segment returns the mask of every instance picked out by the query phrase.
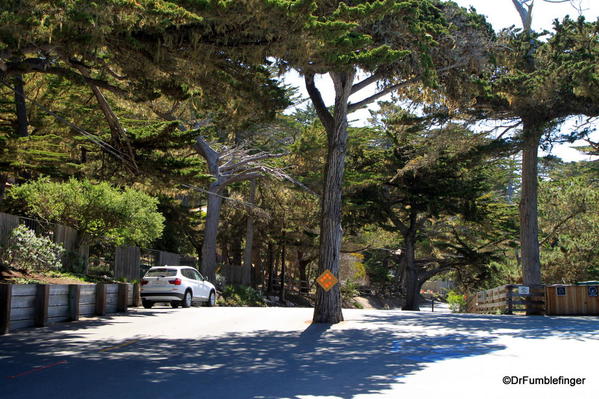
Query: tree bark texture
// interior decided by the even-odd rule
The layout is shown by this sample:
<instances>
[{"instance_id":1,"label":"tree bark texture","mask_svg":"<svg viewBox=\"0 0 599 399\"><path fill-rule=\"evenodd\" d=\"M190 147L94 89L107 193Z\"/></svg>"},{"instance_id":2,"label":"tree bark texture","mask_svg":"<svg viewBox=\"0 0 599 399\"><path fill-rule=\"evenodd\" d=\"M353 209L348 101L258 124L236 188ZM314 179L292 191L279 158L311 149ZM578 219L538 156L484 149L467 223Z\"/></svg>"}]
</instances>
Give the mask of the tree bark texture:
<instances>
[{"instance_id":1,"label":"tree bark texture","mask_svg":"<svg viewBox=\"0 0 599 399\"><path fill-rule=\"evenodd\" d=\"M421 283L420 284L417 266L415 260L416 225L416 215L412 213L410 223L404 235L404 249L403 260L404 264L403 268L405 272L404 278L405 300L401 310L412 310L419 311L419 295Z\"/></svg>"},{"instance_id":2,"label":"tree bark texture","mask_svg":"<svg viewBox=\"0 0 599 399\"><path fill-rule=\"evenodd\" d=\"M522 157L522 180L521 197L519 206L522 271L523 283L526 285L541 284L541 270L539 250L538 231L538 218L537 201L538 179L538 163L537 159L539 142L542 134L542 128L528 122L524 121L524 145Z\"/></svg>"},{"instance_id":3,"label":"tree bark texture","mask_svg":"<svg viewBox=\"0 0 599 399\"><path fill-rule=\"evenodd\" d=\"M268 275L267 292L272 295L274 288L274 249L273 244L269 241L267 248L267 253Z\"/></svg>"},{"instance_id":4,"label":"tree bark texture","mask_svg":"<svg viewBox=\"0 0 599 399\"><path fill-rule=\"evenodd\" d=\"M281 264L280 285L280 289L279 293L280 301L283 302L285 301L286 293L285 289L286 277L286 241L285 243L286 237L285 230L283 230L283 236L281 252Z\"/></svg>"},{"instance_id":5,"label":"tree bark texture","mask_svg":"<svg viewBox=\"0 0 599 399\"><path fill-rule=\"evenodd\" d=\"M219 190L219 186L218 182L215 182L210 185L207 203L207 209L205 226L204 231L204 240L202 246L202 251L201 268L202 274L212 282L216 282L216 268L217 264L216 259L216 252L218 228L220 218L220 214L222 202L222 197L218 195Z\"/></svg>"},{"instance_id":6,"label":"tree bark texture","mask_svg":"<svg viewBox=\"0 0 599 399\"><path fill-rule=\"evenodd\" d=\"M341 215L342 201L342 190L347 142L347 126L348 102L352 87L355 71L331 72L330 75L333 81L335 90L335 102L332 123L330 119L322 120L322 115L326 115L327 110L317 109L320 118L327 129L328 145L324 187L321 203L321 215L319 259L319 274L328 269L339 279L340 253L342 237ZM336 323L343 321L341 297L339 283L328 291L317 285L316 300L313 319L313 323ZM314 103L313 93L311 97Z\"/></svg>"},{"instance_id":7,"label":"tree bark texture","mask_svg":"<svg viewBox=\"0 0 599 399\"><path fill-rule=\"evenodd\" d=\"M307 268L311 261L311 258L304 258L303 251L298 249L297 252L298 266L300 282L300 293L309 293L309 285L308 281Z\"/></svg>"},{"instance_id":8,"label":"tree bark texture","mask_svg":"<svg viewBox=\"0 0 599 399\"><path fill-rule=\"evenodd\" d=\"M254 219L251 213L248 213L247 218L246 233L246 237L243 258L242 283L244 285L251 285L252 256L253 252L254 230ZM255 201L256 187L256 182L252 180L250 188L249 202L253 205Z\"/></svg>"},{"instance_id":9,"label":"tree bark texture","mask_svg":"<svg viewBox=\"0 0 599 399\"><path fill-rule=\"evenodd\" d=\"M17 121L16 130L16 137L28 137L28 125L27 110L25 96L24 83L22 75L19 74L14 77L14 94L16 110Z\"/></svg>"}]
</instances>

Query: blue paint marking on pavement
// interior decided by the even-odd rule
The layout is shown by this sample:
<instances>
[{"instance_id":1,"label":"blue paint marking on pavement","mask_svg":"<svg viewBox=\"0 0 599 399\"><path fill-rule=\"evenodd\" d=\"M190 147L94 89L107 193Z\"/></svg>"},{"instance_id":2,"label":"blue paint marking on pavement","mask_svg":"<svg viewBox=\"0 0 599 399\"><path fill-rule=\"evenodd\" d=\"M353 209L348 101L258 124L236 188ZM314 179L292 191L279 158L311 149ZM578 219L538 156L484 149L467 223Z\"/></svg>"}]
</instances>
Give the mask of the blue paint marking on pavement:
<instances>
[{"instance_id":1,"label":"blue paint marking on pavement","mask_svg":"<svg viewBox=\"0 0 599 399\"><path fill-rule=\"evenodd\" d=\"M400 342L398 341L392 341L391 352L392 353L396 353L400 352Z\"/></svg>"}]
</instances>

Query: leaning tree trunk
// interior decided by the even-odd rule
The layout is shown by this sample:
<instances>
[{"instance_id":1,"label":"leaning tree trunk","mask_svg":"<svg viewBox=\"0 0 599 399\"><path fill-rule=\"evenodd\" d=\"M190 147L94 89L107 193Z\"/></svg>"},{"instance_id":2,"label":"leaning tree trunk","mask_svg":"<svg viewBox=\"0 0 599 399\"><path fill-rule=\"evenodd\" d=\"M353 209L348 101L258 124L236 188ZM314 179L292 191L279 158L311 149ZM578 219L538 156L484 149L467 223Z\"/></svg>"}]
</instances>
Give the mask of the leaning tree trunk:
<instances>
[{"instance_id":1,"label":"leaning tree trunk","mask_svg":"<svg viewBox=\"0 0 599 399\"><path fill-rule=\"evenodd\" d=\"M321 215L319 261L319 274L329 269L338 279L340 267L340 254L342 235L341 217L342 205L342 190L347 142L347 121L348 101L353 81L354 71L338 73L330 73L335 87L335 102L333 120L323 125L327 126L328 146L328 151L325 169L325 176L324 189L321 201ZM343 321L341 297L339 284L335 284L328 292L317 285L316 300L313 319L313 323L336 323Z\"/></svg>"},{"instance_id":2,"label":"leaning tree trunk","mask_svg":"<svg viewBox=\"0 0 599 399\"><path fill-rule=\"evenodd\" d=\"M202 246L201 270L205 277L209 279L212 283L216 281L216 268L217 264L216 259L216 254L218 227L220 218L220 214L222 202L222 197L217 194L219 190L219 186L217 182L210 184L210 194L208 194L207 205L206 219L204 231L204 240Z\"/></svg>"},{"instance_id":3,"label":"leaning tree trunk","mask_svg":"<svg viewBox=\"0 0 599 399\"><path fill-rule=\"evenodd\" d=\"M523 284L528 285L534 285L541 284L541 271L538 236L538 218L537 201L538 179L538 148L542 132L542 127L524 120L524 143L522 159L522 180L521 197L519 206L521 255ZM527 306L527 313L535 313L531 306Z\"/></svg>"}]
</instances>

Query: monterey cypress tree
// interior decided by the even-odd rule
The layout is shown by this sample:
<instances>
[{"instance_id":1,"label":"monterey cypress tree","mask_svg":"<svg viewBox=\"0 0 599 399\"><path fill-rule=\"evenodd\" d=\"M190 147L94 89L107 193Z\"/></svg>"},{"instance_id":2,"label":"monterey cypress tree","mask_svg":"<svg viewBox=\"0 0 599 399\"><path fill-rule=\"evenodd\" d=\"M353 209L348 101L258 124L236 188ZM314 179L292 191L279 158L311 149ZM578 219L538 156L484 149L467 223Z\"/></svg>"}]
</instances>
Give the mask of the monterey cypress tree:
<instances>
[{"instance_id":1,"label":"monterey cypress tree","mask_svg":"<svg viewBox=\"0 0 599 399\"><path fill-rule=\"evenodd\" d=\"M311 10L311 20L301 30L306 43L300 52L286 51L280 55L284 65L294 67L304 75L306 88L328 136L324 188L321 203L321 222L319 271L330 270L338 277L342 234L341 219L342 187L347 140L348 115L390 93L422 97L418 88L422 83L444 89L449 95L458 95L467 77L484 63L484 51L489 35L489 28L479 16L467 13L453 3L424 0L386 1L315 1ZM339 285L327 292L318 287L313 322L335 323L343 320ZM319 74L327 74L334 84L335 100L332 109L326 106L314 79ZM349 100L351 96L376 85L375 93L359 100Z\"/></svg>"}]
</instances>

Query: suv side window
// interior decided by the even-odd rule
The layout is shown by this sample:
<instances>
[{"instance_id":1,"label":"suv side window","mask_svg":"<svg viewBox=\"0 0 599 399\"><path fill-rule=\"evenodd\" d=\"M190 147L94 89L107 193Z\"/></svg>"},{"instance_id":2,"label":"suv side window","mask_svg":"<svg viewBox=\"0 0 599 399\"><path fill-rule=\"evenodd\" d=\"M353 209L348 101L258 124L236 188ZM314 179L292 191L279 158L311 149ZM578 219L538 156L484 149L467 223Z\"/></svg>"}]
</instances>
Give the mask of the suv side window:
<instances>
[{"instance_id":1,"label":"suv side window","mask_svg":"<svg viewBox=\"0 0 599 399\"><path fill-rule=\"evenodd\" d=\"M183 269L182 268L181 273L184 277L191 279L194 279L194 277L193 277L188 269Z\"/></svg>"},{"instance_id":2,"label":"suv side window","mask_svg":"<svg viewBox=\"0 0 599 399\"><path fill-rule=\"evenodd\" d=\"M197 280L202 281L204 280L203 276L198 272L196 270L192 270L192 272Z\"/></svg>"}]
</instances>

